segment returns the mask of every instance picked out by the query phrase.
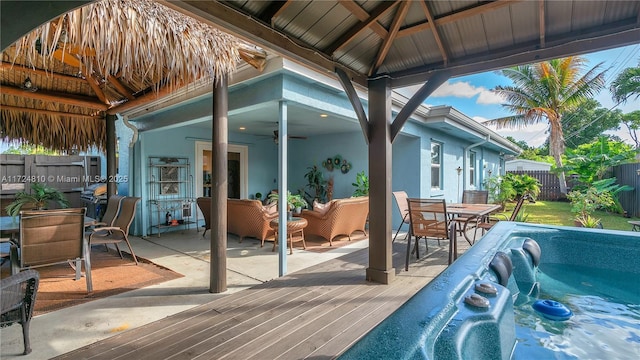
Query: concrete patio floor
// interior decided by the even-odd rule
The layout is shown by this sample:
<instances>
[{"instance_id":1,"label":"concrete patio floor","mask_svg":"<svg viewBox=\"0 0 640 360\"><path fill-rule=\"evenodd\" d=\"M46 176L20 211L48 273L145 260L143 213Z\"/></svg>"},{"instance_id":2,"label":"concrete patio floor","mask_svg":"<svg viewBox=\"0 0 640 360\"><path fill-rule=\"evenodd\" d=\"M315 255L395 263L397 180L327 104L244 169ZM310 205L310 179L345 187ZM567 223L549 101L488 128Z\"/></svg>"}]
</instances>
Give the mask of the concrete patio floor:
<instances>
[{"instance_id":1,"label":"concrete patio floor","mask_svg":"<svg viewBox=\"0 0 640 360\"><path fill-rule=\"evenodd\" d=\"M137 255L180 273L183 277L155 285L51 312L32 318L30 336L33 352L26 356L21 355L23 348L21 326L15 325L0 329L1 359L47 359L70 351L116 334L151 322L268 281L278 277L278 252L272 252L272 243L267 243L261 248L259 240L248 238L239 243L237 237L229 234L227 257L227 279L228 290L222 294L209 294L209 252L210 240L209 233L203 238L202 233L193 229L163 233L160 237L152 236L147 238L131 237L132 246ZM287 271L291 273L335 258L368 246L368 240L363 240L322 253L307 251L294 247L294 255L287 255Z\"/></svg>"}]
</instances>

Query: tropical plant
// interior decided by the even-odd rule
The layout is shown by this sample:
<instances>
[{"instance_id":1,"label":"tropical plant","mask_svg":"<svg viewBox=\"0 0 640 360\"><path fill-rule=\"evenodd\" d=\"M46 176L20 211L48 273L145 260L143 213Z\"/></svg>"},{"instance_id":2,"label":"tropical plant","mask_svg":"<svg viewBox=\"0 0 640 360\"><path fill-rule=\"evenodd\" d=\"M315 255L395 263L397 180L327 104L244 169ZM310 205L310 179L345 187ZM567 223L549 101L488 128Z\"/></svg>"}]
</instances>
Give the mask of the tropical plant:
<instances>
[{"instance_id":1,"label":"tropical plant","mask_svg":"<svg viewBox=\"0 0 640 360\"><path fill-rule=\"evenodd\" d=\"M293 194L289 191L287 191L287 201L288 209L291 210L298 208L307 208L308 204L301 194ZM279 197L278 193L272 193L267 197L272 201L278 201Z\"/></svg>"},{"instance_id":2,"label":"tropical plant","mask_svg":"<svg viewBox=\"0 0 640 360\"><path fill-rule=\"evenodd\" d=\"M614 200L610 192L598 190L596 187L592 186L584 191L575 190L568 193L567 197L571 202L572 205L571 210L575 215L575 220L581 223L583 222L588 222L594 211L601 208L605 209L610 207L615 204Z\"/></svg>"},{"instance_id":3,"label":"tropical plant","mask_svg":"<svg viewBox=\"0 0 640 360\"><path fill-rule=\"evenodd\" d=\"M369 194L369 179L364 170L356 174L356 181L352 184L355 188L355 189L352 196L354 197L361 196L368 196Z\"/></svg>"},{"instance_id":4,"label":"tropical plant","mask_svg":"<svg viewBox=\"0 0 640 360\"><path fill-rule=\"evenodd\" d=\"M485 124L495 124L498 128L505 127L523 127L545 121L549 121L549 151L555 162L557 168L562 168L563 164L562 159L565 149L565 141L562 126L563 115L574 110L587 99L604 87L604 72L598 72L600 64L580 75L586 64L586 59L581 57L569 57L540 63L523 65L502 70L502 74L513 81L513 86L497 86L493 91L504 97L508 103L502 105L516 115L491 120ZM567 191L566 182L564 172L559 172L560 190L564 195Z\"/></svg>"},{"instance_id":5,"label":"tropical plant","mask_svg":"<svg viewBox=\"0 0 640 360\"><path fill-rule=\"evenodd\" d=\"M637 110L630 113L623 114L622 119L622 123L626 126L631 139L634 141L636 150L640 150L640 138L638 134L640 130L640 110Z\"/></svg>"},{"instance_id":6,"label":"tropical plant","mask_svg":"<svg viewBox=\"0 0 640 360\"><path fill-rule=\"evenodd\" d=\"M565 172L577 175L579 181L586 184L590 184L597 180L602 180L611 167L634 160L636 153L631 146L620 141L614 141L602 136L599 140L586 144L581 145L577 148L567 150L566 163L563 169Z\"/></svg>"},{"instance_id":7,"label":"tropical plant","mask_svg":"<svg viewBox=\"0 0 640 360\"><path fill-rule=\"evenodd\" d=\"M576 221L581 224L582 227L589 228L602 228L601 219L595 217L590 215L586 215L584 216L580 216L576 217Z\"/></svg>"},{"instance_id":8,"label":"tropical plant","mask_svg":"<svg viewBox=\"0 0 640 360\"><path fill-rule=\"evenodd\" d=\"M522 196L529 195L535 199L540 193L540 182L535 178L527 174L523 174L519 175L511 173L507 173L504 177L503 182L511 182L511 187L515 193L515 198L509 200L515 200L521 198Z\"/></svg>"},{"instance_id":9,"label":"tropical plant","mask_svg":"<svg viewBox=\"0 0 640 360\"><path fill-rule=\"evenodd\" d=\"M324 178L322 170L318 166L314 165L312 167L308 167L309 171L304 175L308 182L306 186L312 193L311 195L313 199L316 199L321 202L324 202L326 197L326 190L327 182Z\"/></svg>"},{"instance_id":10,"label":"tropical plant","mask_svg":"<svg viewBox=\"0 0 640 360\"><path fill-rule=\"evenodd\" d=\"M25 190L17 193L13 202L6 206L5 211L12 216L17 216L23 207L28 206L37 209L43 209L51 202L55 202L62 208L67 208L70 204L62 192L55 188L37 182L31 184L31 193L27 193Z\"/></svg>"},{"instance_id":11,"label":"tropical plant","mask_svg":"<svg viewBox=\"0 0 640 360\"><path fill-rule=\"evenodd\" d=\"M612 93L613 100L619 103L623 103L625 102L634 95L637 100L640 96L640 66L636 67L627 68L621 72L611 84L610 89Z\"/></svg>"}]
</instances>

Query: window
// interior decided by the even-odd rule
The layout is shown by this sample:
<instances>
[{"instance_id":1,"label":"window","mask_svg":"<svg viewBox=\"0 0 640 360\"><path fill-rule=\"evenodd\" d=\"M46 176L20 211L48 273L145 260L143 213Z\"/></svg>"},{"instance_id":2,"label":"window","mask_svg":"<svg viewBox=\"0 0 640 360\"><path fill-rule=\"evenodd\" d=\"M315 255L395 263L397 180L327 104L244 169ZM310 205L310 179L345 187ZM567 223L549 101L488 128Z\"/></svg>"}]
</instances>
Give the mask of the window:
<instances>
[{"instance_id":1,"label":"window","mask_svg":"<svg viewBox=\"0 0 640 360\"><path fill-rule=\"evenodd\" d=\"M439 190L442 189L442 178L442 171L441 167L442 161L442 144L434 142L432 142L431 147L431 188Z\"/></svg>"},{"instance_id":2,"label":"window","mask_svg":"<svg viewBox=\"0 0 640 360\"><path fill-rule=\"evenodd\" d=\"M469 153L469 185L471 186L475 186L476 180L476 153L472 151L472 152Z\"/></svg>"}]
</instances>

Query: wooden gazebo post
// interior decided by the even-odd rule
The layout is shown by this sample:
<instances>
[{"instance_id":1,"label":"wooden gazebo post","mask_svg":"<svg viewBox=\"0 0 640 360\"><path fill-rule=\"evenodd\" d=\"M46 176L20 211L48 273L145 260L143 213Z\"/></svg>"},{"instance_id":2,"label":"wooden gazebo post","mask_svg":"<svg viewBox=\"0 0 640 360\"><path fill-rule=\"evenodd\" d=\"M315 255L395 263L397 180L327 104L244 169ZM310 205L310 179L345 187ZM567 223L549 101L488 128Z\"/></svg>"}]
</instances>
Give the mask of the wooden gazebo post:
<instances>
[{"instance_id":1,"label":"wooden gazebo post","mask_svg":"<svg viewBox=\"0 0 640 360\"><path fill-rule=\"evenodd\" d=\"M220 293L227 290L226 262L227 236L227 209L228 187L228 78L224 76L215 80L213 92L212 143L212 192L211 211L212 217L210 246L211 250L210 273L210 293Z\"/></svg>"}]
</instances>

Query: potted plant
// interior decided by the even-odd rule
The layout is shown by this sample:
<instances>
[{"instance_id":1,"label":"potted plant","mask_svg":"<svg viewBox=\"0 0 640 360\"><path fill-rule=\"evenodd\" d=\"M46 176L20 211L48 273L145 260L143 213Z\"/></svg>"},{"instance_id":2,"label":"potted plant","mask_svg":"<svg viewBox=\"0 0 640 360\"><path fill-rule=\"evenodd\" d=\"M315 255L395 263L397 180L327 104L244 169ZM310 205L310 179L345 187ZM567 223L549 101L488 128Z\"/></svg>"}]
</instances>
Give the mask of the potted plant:
<instances>
[{"instance_id":1,"label":"potted plant","mask_svg":"<svg viewBox=\"0 0 640 360\"><path fill-rule=\"evenodd\" d=\"M31 193L27 193L25 190L17 193L13 202L6 206L5 211L11 216L17 216L23 207L29 206L29 209L43 209L52 201L57 203L62 208L67 208L70 204L62 192L55 188L39 183L33 183L31 186Z\"/></svg>"},{"instance_id":2,"label":"potted plant","mask_svg":"<svg viewBox=\"0 0 640 360\"><path fill-rule=\"evenodd\" d=\"M314 166L306 168L310 170L303 176L307 179L307 183L306 187L308 187L312 193L313 199L316 199L321 202L324 202L326 196L327 190L327 180L325 180L322 170L318 166L314 165Z\"/></svg>"},{"instance_id":3,"label":"potted plant","mask_svg":"<svg viewBox=\"0 0 640 360\"><path fill-rule=\"evenodd\" d=\"M354 192L352 196L354 197L361 196L368 196L369 194L369 179L365 172L363 171L362 171L356 174L356 182L351 184L355 187L355 188Z\"/></svg>"},{"instance_id":4,"label":"potted plant","mask_svg":"<svg viewBox=\"0 0 640 360\"><path fill-rule=\"evenodd\" d=\"M289 191L287 191L287 204L288 212L291 213L291 212L300 213L302 209L308 207L308 204L304 198L299 194L293 194ZM276 193L271 193L268 198L272 201L277 201L280 196Z\"/></svg>"}]
</instances>

